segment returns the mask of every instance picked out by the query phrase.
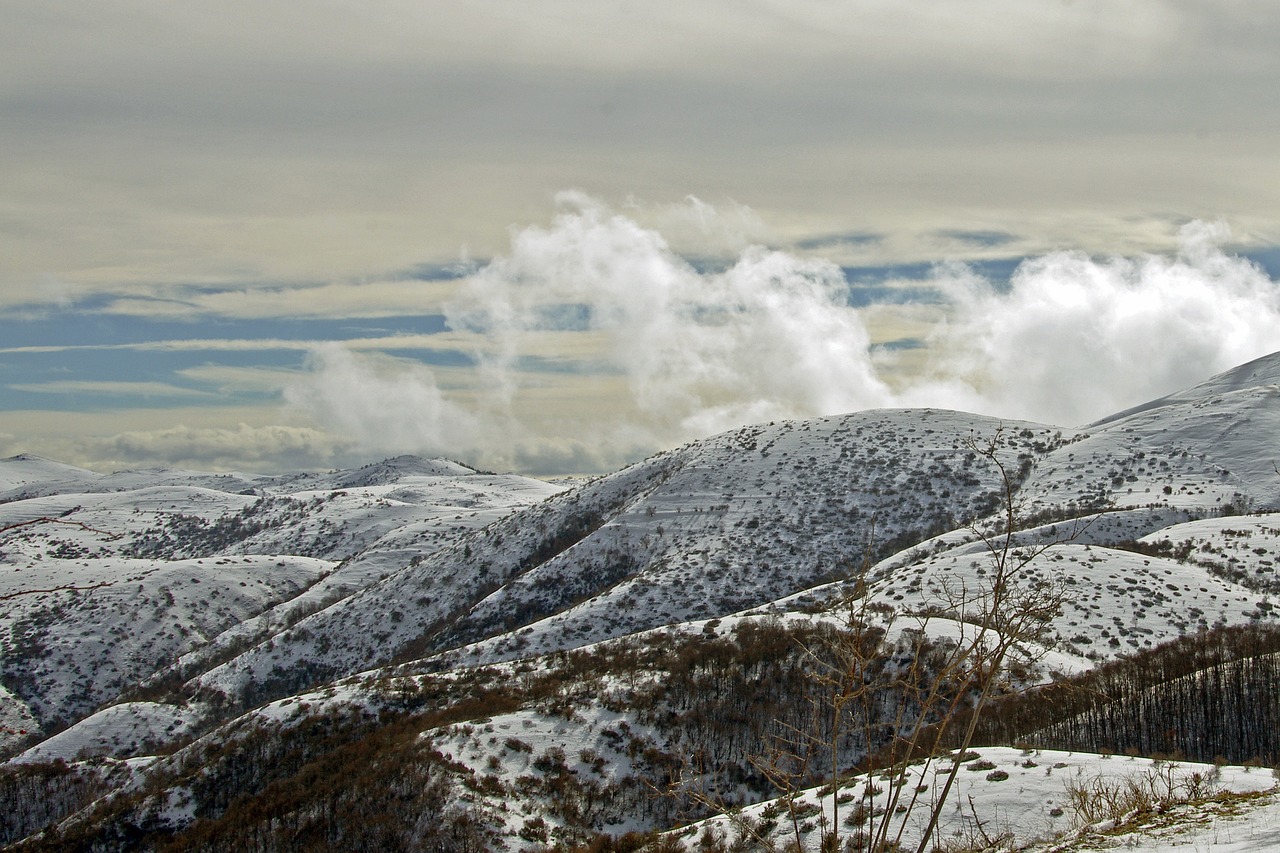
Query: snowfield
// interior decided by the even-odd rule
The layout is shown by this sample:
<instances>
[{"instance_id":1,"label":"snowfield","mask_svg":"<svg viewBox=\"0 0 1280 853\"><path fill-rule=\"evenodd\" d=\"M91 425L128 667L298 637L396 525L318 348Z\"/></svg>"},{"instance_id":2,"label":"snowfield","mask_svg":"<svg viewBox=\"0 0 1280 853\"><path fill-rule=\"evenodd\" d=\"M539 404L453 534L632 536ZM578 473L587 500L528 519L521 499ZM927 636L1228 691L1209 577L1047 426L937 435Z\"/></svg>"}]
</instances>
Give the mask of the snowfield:
<instances>
[{"instance_id":1,"label":"snowfield","mask_svg":"<svg viewBox=\"0 0 1280 853\"><path fill-rule=\"evenodd\" d=\"M934 843L983 846L1010 843L1029 850L1136 849L1157 851L1182 846L1195 850L1280 850L1280 797L1275 776L1266 768L1202 764L1132 757L1001 747L978 747L963 755L954 785L939 816ZM734 814L699 822L674 833L693 851L707 832L729 839L745 835L788 844L798 838L804 850L818 850L822 831L837 831L842 839L874 833L881 822L888 822L887 839L899 839L906 849L915 849L954 761L909 764L900 774L882 773L853 777L835 791L815 789L798 792L790 801L776 800L745 807ZM1075 807L1080 798L1091 796L1100 802L1133 786L1155 800L1165 797L1170 801L1151 815L1121 814L1092 821ZM1182 806L1176 801L1189 797L1210 801ZM901 811L913 794L918 797L908 810Z\"/></svg>"}]
</instances>

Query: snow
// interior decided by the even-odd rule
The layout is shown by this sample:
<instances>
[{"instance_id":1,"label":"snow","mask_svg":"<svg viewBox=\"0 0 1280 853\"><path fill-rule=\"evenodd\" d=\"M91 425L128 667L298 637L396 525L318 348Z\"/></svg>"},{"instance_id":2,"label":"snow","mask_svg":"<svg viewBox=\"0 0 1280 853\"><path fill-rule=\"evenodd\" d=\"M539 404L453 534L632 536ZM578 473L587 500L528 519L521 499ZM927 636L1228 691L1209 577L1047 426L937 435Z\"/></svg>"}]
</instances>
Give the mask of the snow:
<instances>
[{"instance_id":1,"label":"snow","mask_svg":"<svg viewBox=\"0 0 1280 853\"><path fill-rule=\"evenodd\" d=\"M8 686L0 694L0 748L53 723L74 723L123 691L169 672L204 671L212 661L268 639L304 617L381 580L417 559L562 488L523 477L479 474L448 461L400 459L354 472L283 478L161 470L100 475L28 455L0 461L0 534L0 595L9 597L0 613L0 661ZM100 744L83 746L95 752L121 744L113 726L98 727ZM329 488L339 483L369 482L344 491ZM169 720L160 717L156 730L166 732Z\"/></svg>"},{"instance_id":2,"label":"snow","mask_svg":"<svg viewBox=\"0 0 1280 853\"><path fill-rule=\"evenodd\" d=\"M134 754L186 736L193 728L200 715L195 709L151 702L124 702L109 706L23 752L13 760L17 763L25 763L61 760L67 762L106 752L113 754Z\"/></svg>"},{"instance_id":3,"label":"snow","mask_svg":"<svg viewBox=\"0 0 1280 853\"><path fill-rule=\"evenodd\" d=\"M338 589L344 598L279 636L272 649L253 649L202 678L205 685L234 694L276 670L309 667L323 644L326 675L339 676L399 656L409 646L424 654L456 647L446 659L470 664L516 659L768 605L855 569L866 551L901 536L928 536L930 525L954 528L921 545L888 557L875 569L887 598L904 594L900 580L947 569L947 557L958 562L981 550L967 526L1000 486L997 469L973 453L991 441L1006 472L1030 471L1019 492L1020 511L1072 508L1086 517L1053 522L1019 536L1018 542L1062 540L1030 570L1066 575L1088 601L1063 618L1057 632L1069 660L1104 659L1204 625L1270 618L1256 611L1258 596L1199 567L1142 562L1144 558L1101 546L1157 535L1167 527L1235 507L1261 507L1280 496L1274 485L1223 434L1226 429L1256 445L1270 428L1274 408L1268 387L1249 386L1221 395L1177 400L1082 432L939 410L884 410L743 428L679 448L553 498L533 511L500 521L457 546L424 553L411 525L386 534L378 547L352 557L311 595ZM1158 596L1135 617L1127 604L1110 609L1094 595L1136 573ZM549 532L568 527L584 512L598 514L601 524L550 557L532 558ZM1072 638L1105 632L1092 648Z\"/></svg>"},{"instance_id":4,"label":"snow","mask_svg":"<svg viewBox=\"0 0 1280 853\"><path fill-rule=\"evenodd\" d=\"M31 748L20 760L137 755L164 740L202 734L221 721L213 707L178 699L220 690L230 701L266 702L235 722L244 729L288 725L309 710L341 703L374 713L387 702L385 678L521 659L534 670L547 665L536 656L645 633L724 632L744 618L835 619L830 607L866 561L868 595L909 622L931 612L927 630L938 637L966 630L964 607L938 608L958 590L981 593L999 557L982 541L1002 498L1001 472L980 454L988 444L1016 483L1018 514L1045 513L1011 540L1020 580L1050 579L1069 592L1037 654L1042 674L1074 672L1205 627L1273 621L1280 587L1280 479L1270 451L1280 430L1279 353L1087 427L1071 429L937 410L882 410L745 427L662 453L611 475L571 485L479 473L453 462L400 457L353 470L279 477L158 470L101 475L27 455L0 461L0 595L14 596L0 613L0 739L7 730L69 727ZM943 830L951 838L974 832L973 815L1027 839L1056 837L1051 844L1228 850L1280 849L1280 810L1268 771L1161 764L1141 758L1035 753L985 746L977 751L1008 779L963 769ZM632 767L617 734L630 715L589 703L567 716L531 708L440 730L431 736L453 758L512 787L536 758L558 748L578 776L617 779ZM1156 780L1211 772L1236 799L1171 810L1141 825L1085 836L1067 808L1066 784L1099 778ZM527 799L503 818L514 832L539 809ZM919 768L909 780L937 791L936 768ZM175 791L162 809L177 820L190 805ZM408 661L403 671L376 667Z\"/></svg>"},{"instance_id":5,"label":"snow","mask_svg":"<svg viewBox=\"0 0 1280 853\"><path fill-rule=\"evenodd\" d=\"M1269 832L1274 842L1280 807L1275 801L1276 780L1269 770L1084 753L979 746L967 753L939 813L937 841L960 843L1008 835L1019 844L1040 843L1035 849L1077 849L1075 845L1101 843L1130 849L1127 839L1152 846L1137 849L1164 850L1210 806L1198 806L1167 815L1162 828L1126 828L1126 820L1083 822L1073 804L1072 789L1120 791L1132 783L1156 799L1180 800L1194 793L1208 795L1269 793L1264 799L1247 801L1249 817L1228 829L1217 825L1200 831L1195 843L1259 843ZM860 802L867 816L861 828L869 830L888 818L890 839L901 830L905 848L914 849L952 769L952 760L908 764L900 777L882 772L850 778L833 794L830 788L797 791L791 807L782 799L743 807L741 815L756 822L775 816L768 838L786 843L795 838L789 807L803 814L800 839L804 850L817 850L824 825L847 838L858 831L847 822ZM731 840L741 825L741 817L720 816L674 832L692 851L705 827ZM902 805L921 787L920 799L903 814L886 808L895 802ZM1210 849L1267 849L1255 846ZM836 798L843 800L838 818Z\"/></svg>"},{"instance_id":6,"label":"snow","mask_svg":"<svg viewBox=\"0 0 1280 853\"><path fill-rule=\"evenodd\" d=\"M78 587L22 596L11 601L0 616L0 637L6 652L5 673L24 686L23 701L40 722L80 717L174 662L177 658L278 602L295 596L333 569L330 562L303 557L247 557L162 561L121 558L45 559L38 562L38 578L16 570L0 576L0 589L9 592L73 585Z\"/></svg>"},{"instance_id":7,"label":"snow","mask_svg":"<svg viewBox=\"0 0 1280 853\"><path fill-rule=\"evenodd\" d=\"M19 496L30 493L29 487L38 486L37 493L41 490L51 488L80 489L99 480L101 476L93 472L31 454L21 454L0 461L0 501L12 500Z\"/></svg>"},{"instance_id":8,"label":"snow","mask_svg":"<svg viewBox=\"0 0 1280 853\"><path fill-rule=\"evenodd\" d=\"M1183 849L1199 853L1269 853L1280 850L1280 801L1273 793L1256 799L1233 802L1222 805L1212 803L1171 809L1158 825L1121 829L1106 836L1088 835L1068 844L1054 844L1030 847L1027 851L1062 851L1082 849L1119 849L1141 853L1160 853L1172 849Z\"/></svg>"}]
</instances>

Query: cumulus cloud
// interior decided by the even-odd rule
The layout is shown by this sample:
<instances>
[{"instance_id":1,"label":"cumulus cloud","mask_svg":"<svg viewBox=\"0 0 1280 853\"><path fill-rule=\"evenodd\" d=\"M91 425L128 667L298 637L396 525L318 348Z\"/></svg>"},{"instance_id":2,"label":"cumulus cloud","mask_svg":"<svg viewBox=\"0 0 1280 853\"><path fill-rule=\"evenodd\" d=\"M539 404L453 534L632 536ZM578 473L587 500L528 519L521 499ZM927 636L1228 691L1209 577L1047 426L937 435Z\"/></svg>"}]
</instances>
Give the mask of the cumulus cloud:
<instances>
[{"instance_id":1,"label":"cumulus cloud","mask_svg":"<svg viewBox=\"0 0 1280 853\"><path fill-rule=\"evenodd\" d=\"M633 198L627 206L627 214L641 223L658 231L673 250L686 256L733 257L753 245L775 242L779 236L749 207L735 203L712 205L690 194L681 203L646 205ZM577 195L578 200L591 204L590 200Z\"/></svg>"},{"instance_id":2,"label":"cumulus cloud","mask_svg":"<svg viewBox=\"0 0 1280 853\"><path fill-rule=\"evenodd\" d=\"M936 281L951 301L951 315L929 340L932 377L920 381L904 395L905 402L944 403L1000 415L1067 424L1080 424L1196 383L1217 372L1280 348L1280 288L1255 264L1223 252L1220 247L1229 235L1222 223L1192 222L1181 229L1177 255L1097 260L1076 252L1057 252L1023 262L1005 290L959 266L940 270Z\"/></svg>"},{"instance_id":3,"label":"cumulus cloud","mask_svg":"<svg viewBox=\"0 0 1280 853\"><path fill-rule=\"evenodd\" d=\"M1280 289L1257 266L1220 250L1227 233L1222 225L1193 223L1183 229L1176 256L1098 259L1069 251L1024 261L1008 282L990 282L963 265L941 265L917 286L936 293L931 302L942 318L926 336L922 371L891 383L868 326L877 313L851 304L849 282L831 262L749 245L724 269L701 271L675 251L661 233L582 194L564 194L552 224L513 231L510 251L469 276L445 310L454 338L476 363L465 392L441 389L436 372L420 364L327 346L312 353L310 375L289 390L289 401L312 412L323 426L373 451L441 453L493 465L550 471L613 467L624 458L747 423L891 406L943 406L1067 425L1079 424L1188 385L1242 361L1280 348ZM556 400L532 392L553 373L566 389L559 418Z\"/></svg>"},{"instance_id":4,"label":"cumulus cloud","mask_svg":"<svg viewBox=\"0 0 1280 853\"><path fill-rule=\"evenodd\" d=\"M673 249L662 234L582 194L567 193L558 198L561 210L549 227L530 227L514 232L510 251L469 276L446 309L449 325L471 351L479 377L465 402L440 390L435 372L419 364L362 354L334 345L314 350L308 378L288 389L288 401L313 413L324 426L380 452L406 450L461 455L485 464L566 465L608 461L745 423L886 405L892 396L871 365L869 333L847 299L847 285L839 268L828 261L800 258L755 246L743 250L735 263L718 272L700 272ZM522 411L520 397L538 378L532 360L567 372L620 377L626 398L601 400L572 420ZM686 216L721 241L744 216L736 208L722 230L714 207L692 199ZM572 350L565 347L566 335L582 339ZM667 207L659 218L677 219Z\"/></svg>"},{"instance_id":5,"label":"cumulus cloud","mask_svg":"<svg viewBox=\"0 0 1280 853\"><path fill-rule=\"evenodd\" d=\"M489 470L516 470L544 474L596 472L613 470L656 449L655 436L645 428L618 427L588 404L586 417L540 417L524 411L522 418L501 393L455 389L451 396L441 388L435 371L412 360L353 350L337 343L317 346L308 359L309 373L286 388L285 399L292 407L310 414L333 444L330 455L341 462L409 452L458 459Z\"/></svg>"},{"instance_id":6,"label":"cumulus cloud","mask_svg":"<svg viewBox=\"0 0 1280 853\"><path fill-rule=\"evenodd\" d=\"M673 251L661 235L581 194L562 195L562 211L549 228L530 227L514 234L511 252L480 270L446 309L450 326L480 335L486 344L477 354L493 393L507 401L514 393L520 359L538 334L572 327L601 337L600 362L624 377L633 403L658 440L677 440L749 422L882 405L889 400L887 386L874 374L868 355L870 337L857 312L848 306L844 276L834 264L749 246L732 266L721 272L701 273Z\"/></svg>"}]
</instances>

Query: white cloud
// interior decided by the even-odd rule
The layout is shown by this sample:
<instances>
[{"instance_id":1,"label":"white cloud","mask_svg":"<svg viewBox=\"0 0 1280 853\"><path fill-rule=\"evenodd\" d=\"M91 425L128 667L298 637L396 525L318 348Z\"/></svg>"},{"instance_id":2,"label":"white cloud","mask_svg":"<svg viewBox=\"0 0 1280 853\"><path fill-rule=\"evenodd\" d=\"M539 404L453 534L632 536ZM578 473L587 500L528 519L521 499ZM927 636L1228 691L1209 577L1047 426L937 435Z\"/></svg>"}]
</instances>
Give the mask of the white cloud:
<instances>
[{"instance_id":1,"label":"white cloud","mask_svg":"<svg viewBox=\"0 0 1280 853\"><path fill-rule=\"evenodd\" d=\"M1182 227L1177 257L1150 256L1096 260L1078 252L1059 252L1026 261L1004 291L958 267L943 271L938 281L953 301L951 319L937 329L931 341L932 382L923 380L904 397L911 402L945 401L962 408L1072 425L1102 417L1115 411L1194 384L1219 371L1280 348L1280 287L1253 263L1226 254L1218 247L1230 236L1223 224L1194 222Z\"/></svg>"},{"instance_id":2,"label":"white cloud","mask_svg":"<svg viewBox=\"0 0 1280 853\"><path fill-rule=\"evenodd\" d=\"M603 358L626 377L633 400L656 433L669 441L735 425L746 419L763 420L884 404L888 388L873 374L868 357L869 336L857 312L846 305L844 276L834 264L753 247L745 250L734 265L723 272L700 273L675 254L661 235L579 194L561 196L562 211L550 228L529 227L513 235L512 250L477 273L445 311L451 326L484 335L486 348L478 353L493 390L506 401L514 394L515 370L530 335L565 321L549 309L570 310L570 321L605 337Z\"/></svg>"},{"instance_id":3,"label":"white cloud","mask_svg":"<svg viewBox=\"0 0 1280 853\"><path fill-rule=\"evenodd\" d=\"M289 401L313 413L320 423L370 452L433 452L490 465L552 470L593 461L601 465L741 424L897 405L946 406L1071 426L1200 381L1213 373L1280 347L1280 290L1259 268L1218 248L1228 235L1221 225L1193 223L1183 228L1177 256L1097 259L1066 251L1025 261L1006 288L984 280L962 265L941 266L927 283L946 296L941 319L928 336L923 372L886 382L886 358L872 347L866 320L877 312L851 308L842 271L831 263L750 246L724 271L700 272L674 253L661 234L581 194L567 194L551 225L514 231L510 251L474 274L446 310L455 344L473 354L481 376L465 393L440 388L436 373L420 364L328 346L314 351L309 377L289 390ZM545 356L553 339L552 352L573 353L557 369L578 375L580 397L561 418L553 417L530 390L546 379L529 360ZM591 400L588 380L603 373L619 379Z\"/></svg>"},{"instance_id":4,"label":"white cloud","mask_svg":"<svg viewBox=\"0 0 1280 853\"><path fill-rule=\"evenodd\" d=\"M67 456L99 470L119 470L144 465L176 465L207 470L278 470L282 468L314 468L319 460L330 459L344 448L333 437L312 427L277 425L254 426L242 423L234 427L196 427L181 425L152 430L130 430L107 436L80 438L65 442Z\"/></svg>"},{"instance_id":5,"label":"white cloud","mask_svg":"<svg viewBox=\"0 0 1280 853\"><path fill-rule=\"evenodd\" d=\"M513 466L547 471L589 462L607 467L647 451L743 423L884 405L891 397L871 365L868 333L856 311L847 306L844 277L832 263L750 247L725 271L701 273L676 254L662 235L580 193L561 195L561 212L549 227L529 227L513 233L511 251L470 276L446 311L457 346L470 350L479 368L469 395L442 391L435 372L419 364L330 345L313 350L310 375L287 390L287 400L315 416L317 422L372 452L428 452L461 457L489 467ZM531 388L546 381L528 361L550 356L563 371L580 372L580 395L604 391L605 399L570 401L560 417L546 408L554 402L532 400ZM679 227L694 217L704 230L732 236L742 212L733 210L722 229L715 208L694 200ZM617 396L618 383L587 385L602 374L620 377L623 396Z\"/></svg>"},{"instance_id":6,"label":"white cloud","mask_svg":"<svg viewBox=\"0 0 1280 853\"><path fill-rule=\"evenodd\" d=\"M647 204L633 198L626 205L626 214L641 224L659 232L674 251L685 257L734 257L752 245L775 243L780 237L751 207L733 202L712 205L691 194L679 203Z\"/></svg>"},{"instance_id":7,"label":"white cloud","mask_svg":"<svg viewBox=\"0 0 1280 853\"><path fill-rule=\"evenodd\" d=\"M32 393L67 394L94 394L120 396L167 397L211 397L210 392L189 388L185 388L161 382L130 381L64 380L58 380L40 383L17 383L7 386L12 389Z\"/></svg>"},{"instance_id":8,"label":"white cloud","mask_svg":"<svg viewBox=\"0 0 1280 853\"><path fill-rule=\"evenodd\" d=\"M352 438L367 452L392 454L410 451L475 458L478 451L489 450L494 434L489 421L442 395L433 372L424 366L375 354L360 355L338 344L316 345L308 357L309 374L286 388L284 397L289 404L311 413L325 429L337 435Z\"/></svg>"}]
</instances>

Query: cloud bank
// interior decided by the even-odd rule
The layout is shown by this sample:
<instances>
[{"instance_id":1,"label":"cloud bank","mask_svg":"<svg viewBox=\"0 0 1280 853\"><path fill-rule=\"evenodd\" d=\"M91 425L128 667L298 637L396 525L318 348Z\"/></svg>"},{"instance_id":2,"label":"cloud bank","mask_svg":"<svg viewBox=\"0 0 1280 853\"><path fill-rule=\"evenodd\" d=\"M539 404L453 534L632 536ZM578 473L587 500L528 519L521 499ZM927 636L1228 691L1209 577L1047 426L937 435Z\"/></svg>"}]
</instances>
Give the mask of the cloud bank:
<instances>
[{"instance_id":1,"label":"cloud bank","mask_svg":"<svg viewBox=\"0 0 1280 853\"><path fill-rule=\"evenodd\" d=\"M1280 287L1255 264L1223 253L1220 246L1230 235L1223 223L1191 222L1180 230L1177 255L1097 260L1080 253L1061 252L1027 260L1015 271L1006 290L955 267L938 277L938 285L949 298L953 314L930 339L932 376L904 395L904 402L952 405L998 415L1073 425L1097 419L1116 411L1186 387L1235 365L1280 348Z\"/></svg>"},{"instance_id":2,"label":"cloud bank","mask_svg":"<svg viewBox=\"0 0 1280 853\"><path fill-rule=\"evenodd\" d=\"M253 426L241 423L232 428L179 426L148 430L127 431L104 437L87 437L64 441L65 452L73 458L88 458L111 470L119 470L139 464L165 466L176 465L201 470L249 470L288 468L307 469L314 467L315 459L332 456L335 451L334 437L314 428L279 425ZM0 447L5 447L4 436L0 434Z\"/></svg>"},{"instance_id":3,"label":"cloud bank","mask_svg":"<svg viewBox=\"0 0 1280 853\"><path fill-rule=\"evenodd\" d=\"M1194 222L1182 228L1177 255L1098 259L1068 251L1023 261L1008 282L990 282L963 265L941 264L924 280L909 283L940 293L940 318L926 337L922 371L890 383L883 352L872 344L871 313L850 305L850 287L840 267L828 261L750 245L723 269L701 270L675 252L661 233L582 194L563 194L553 223L513 231L510 251L467 277L446 310L449 325L474 360L474 374L465 394L442 389L435 372L422 365L328 346L314 351L306 379L289 390L288 399L327 427L372 452L425 452L456 456L486 465L547 472L590 464L608 468L641 453L747 423L893 406L939 406L1066 425L1080 424L1186 386L1240 362L1280 348L1280 287L1253 264L1222 252L1226 226ZM557 397L538 391L549 384L572 389ZM699 202L699 217L715 215Z\"/></svg>"}]
</instances>

